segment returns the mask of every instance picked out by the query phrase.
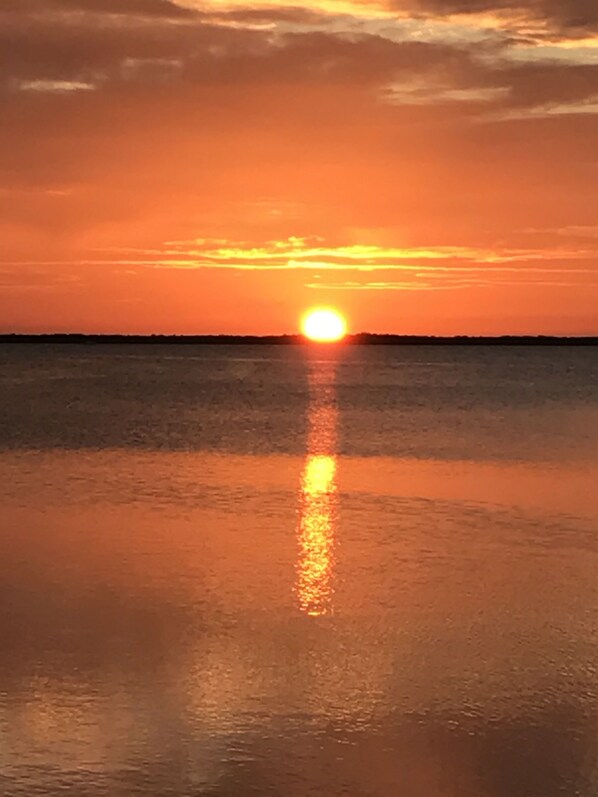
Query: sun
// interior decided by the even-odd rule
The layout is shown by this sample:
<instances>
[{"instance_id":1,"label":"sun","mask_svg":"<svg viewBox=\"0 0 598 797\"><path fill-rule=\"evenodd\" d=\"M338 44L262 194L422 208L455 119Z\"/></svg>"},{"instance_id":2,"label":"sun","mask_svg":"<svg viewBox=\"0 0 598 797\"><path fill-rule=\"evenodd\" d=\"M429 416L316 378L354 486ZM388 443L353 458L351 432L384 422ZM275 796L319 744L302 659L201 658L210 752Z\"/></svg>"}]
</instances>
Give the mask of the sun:
<instances>
[{"instance_id":1,"label":"sun","mask_svg":"<svg viewBox=\"0 0 598 797\"><path fill-rule=\"evenodd\" d=\"M318 342L332 342L341 340L346 335L346 322L342 315L335 310L327 308L319 308L308 311L304 316L301 323L302 332L308 339Z\"/></svg>"}]
</instances>

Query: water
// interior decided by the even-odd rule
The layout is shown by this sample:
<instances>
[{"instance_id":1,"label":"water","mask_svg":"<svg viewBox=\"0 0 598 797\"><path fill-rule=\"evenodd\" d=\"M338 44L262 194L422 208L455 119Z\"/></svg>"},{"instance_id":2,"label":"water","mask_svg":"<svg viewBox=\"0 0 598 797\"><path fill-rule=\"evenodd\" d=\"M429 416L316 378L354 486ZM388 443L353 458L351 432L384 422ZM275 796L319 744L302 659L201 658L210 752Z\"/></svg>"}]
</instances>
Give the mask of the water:
<instances>
[{"instance_id":1,"label":"water","mask_svg":"<svg viewBox=\"0 0 598 797\"><path fill-rule=\"evenodd\" d=\"M173 795L311 797L594 797L598 791L598 566L596 531L598 512L598 350L586 348L212 347L3 347L0 351L0 792L7 797Z\"/></svg>"}]
</instances>

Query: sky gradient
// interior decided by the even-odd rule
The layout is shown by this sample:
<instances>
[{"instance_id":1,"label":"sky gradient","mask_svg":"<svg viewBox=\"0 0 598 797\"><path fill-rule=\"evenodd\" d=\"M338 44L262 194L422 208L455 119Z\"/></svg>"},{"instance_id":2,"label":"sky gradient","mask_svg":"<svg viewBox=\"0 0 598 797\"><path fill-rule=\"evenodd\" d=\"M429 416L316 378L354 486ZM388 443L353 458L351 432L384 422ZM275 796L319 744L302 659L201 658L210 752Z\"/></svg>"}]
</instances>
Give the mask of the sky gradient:
<instances>
[{"instance_id":1,"label":"sky gradient","mask_svg":"<svg viewBox=\"0 0 598 797\"><path fill-rule=\"evenodd\" d=\"M598 3L594 0L402 0L386 2L256 2L180 0L1 0L0 21L0 332L273 333L296 332L302 312L309 306L332 305L347 315L350 330L415 334L598 334Z\"/></svg>"}]
</instances>

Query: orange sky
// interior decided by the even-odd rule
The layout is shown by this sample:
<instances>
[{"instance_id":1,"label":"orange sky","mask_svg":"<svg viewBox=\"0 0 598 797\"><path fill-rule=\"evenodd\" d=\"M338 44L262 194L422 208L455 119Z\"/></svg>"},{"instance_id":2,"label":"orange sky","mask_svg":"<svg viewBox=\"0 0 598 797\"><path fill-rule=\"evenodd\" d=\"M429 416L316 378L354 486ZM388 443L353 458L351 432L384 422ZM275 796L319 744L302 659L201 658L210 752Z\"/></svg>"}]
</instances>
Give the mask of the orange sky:
<instances>
[{"instance_id":1,"label":"orange sky","mask_svg":"<svg viewBox=\"0 0 598 797\"><path fill-rule=\"evenodd\" d=\"M427 334L598 334L598 4L593 0L427 0L288 2L211 0L1 0L0 17L0 331L44 331L216 333L275 333L296 331L301 311L312 305L333 305L347 314L351 330Z\"/></svg>"}]
</instances>

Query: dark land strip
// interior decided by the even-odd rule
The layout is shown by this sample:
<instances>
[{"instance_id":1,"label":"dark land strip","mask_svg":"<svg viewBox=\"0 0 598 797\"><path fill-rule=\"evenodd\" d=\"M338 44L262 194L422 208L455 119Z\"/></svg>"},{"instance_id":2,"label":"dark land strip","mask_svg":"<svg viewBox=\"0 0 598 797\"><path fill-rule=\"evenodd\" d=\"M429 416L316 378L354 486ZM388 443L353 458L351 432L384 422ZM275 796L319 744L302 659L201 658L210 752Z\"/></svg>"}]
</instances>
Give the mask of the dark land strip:
<instances>
[{"instance_id":1,"label":"dark land strip","mask_svg":"<svg viewBox=\"0 0 598 797\"><path fill-rule=\"evenodd\" d=\"M341 343L331 344L315 344L296 334L255 336L245 335L137 335L111 334L69 334L65 333L45 334L0 334L0 344L76 344L83 345L116 344L153 345L159 344L178 345L306 345L399 345L520 346L598 346L598 336L522 336L514 335L492 336L427 336L362 333L347 335Z\"/></svg>"}]
</instances>

